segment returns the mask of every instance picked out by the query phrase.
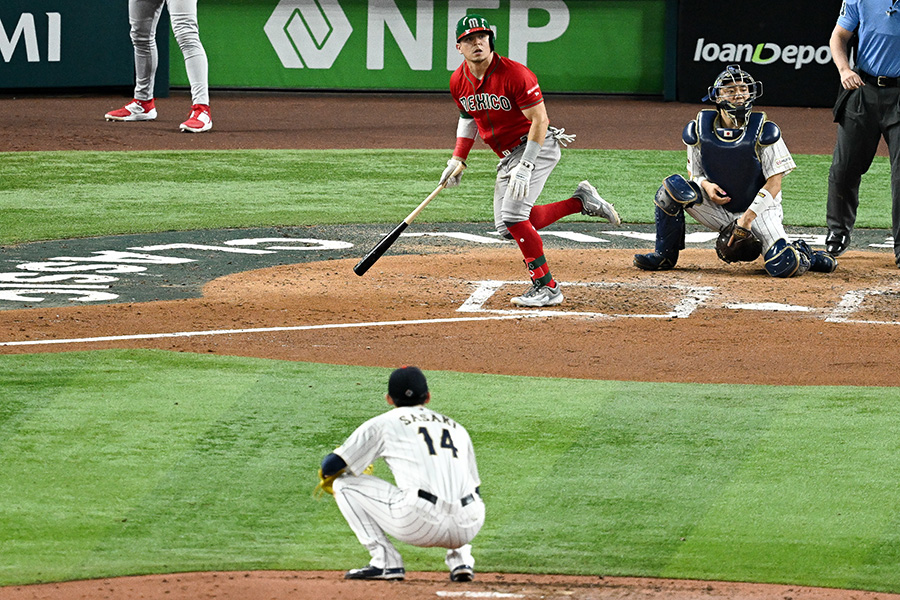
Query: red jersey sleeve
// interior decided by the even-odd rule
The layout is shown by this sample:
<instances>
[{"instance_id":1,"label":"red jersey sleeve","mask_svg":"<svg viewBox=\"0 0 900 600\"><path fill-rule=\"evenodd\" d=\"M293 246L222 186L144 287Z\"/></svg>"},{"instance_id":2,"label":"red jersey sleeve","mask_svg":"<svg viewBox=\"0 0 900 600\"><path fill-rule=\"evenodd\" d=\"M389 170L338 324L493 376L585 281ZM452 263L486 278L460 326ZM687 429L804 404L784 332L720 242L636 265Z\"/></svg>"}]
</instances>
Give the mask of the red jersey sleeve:
<instances>
[{"instance_id":1,"label":"red jersey sleeve","mask_svg":"<svg viewBox=\"0 0 900 600\"><path fill-rule=\"evenodd\" d=\"M514 99L518 107L522 110L538 105L543 101L542 93L538 81L537 76L525 66L520 63L513 61L509 61L509 69L514 72L510 78L510 82L515 82L516 86L514 93Z\"/></svg>"}]
</instances>

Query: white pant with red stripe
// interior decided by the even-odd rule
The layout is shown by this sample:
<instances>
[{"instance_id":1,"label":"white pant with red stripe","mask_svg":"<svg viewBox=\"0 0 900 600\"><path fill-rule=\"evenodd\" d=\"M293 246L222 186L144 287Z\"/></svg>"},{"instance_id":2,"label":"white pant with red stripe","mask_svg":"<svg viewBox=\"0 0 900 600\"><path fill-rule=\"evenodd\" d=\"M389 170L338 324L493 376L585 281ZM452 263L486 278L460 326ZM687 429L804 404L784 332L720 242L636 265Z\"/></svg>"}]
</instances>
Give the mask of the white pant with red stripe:
<instances>
[{"instance_id":1,"label":"white pant with red stripe","mask_svg":"<svg viewBox=\"0 0 900 600\"><path fill-rule=\"evenodd\" d=\"M462 565L475 566L470 543L482 526L485 518L485 507L479 496L474 493L474 501L463 507L459 498L452 501L437 500L436 504L419 497L418 490L402 490L382 479L367 475L344 475L335 480L333 488L337 505L361 544L369 550L371 556L370 565L381 568L394 568L403 567L402 557L388 538L387 534L405 543L421 547L441 547L447 549L445 561L450 570Z\"/></svg>"}]
</instances>

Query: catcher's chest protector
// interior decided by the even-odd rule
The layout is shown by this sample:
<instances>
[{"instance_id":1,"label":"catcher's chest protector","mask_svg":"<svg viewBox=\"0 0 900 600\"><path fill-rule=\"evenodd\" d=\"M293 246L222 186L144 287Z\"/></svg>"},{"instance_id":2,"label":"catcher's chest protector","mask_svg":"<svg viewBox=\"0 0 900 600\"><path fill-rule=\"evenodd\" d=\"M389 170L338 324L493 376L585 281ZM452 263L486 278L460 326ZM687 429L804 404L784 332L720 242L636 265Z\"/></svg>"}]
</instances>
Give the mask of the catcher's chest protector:
<instances>
[{"instance_id":1,"label":"catcher's chest protector","mask_svg":"<svg viewBox=\"0 0 900 600\"><path fill-rule=\"evenodd\" d=\"M710 180L724 189L732 199L724 208L733 213L742 213L750 206L756 195L766 182L757 152L757 147L765 119L764 112L749 113L747 125L744 129L733 129L715 128L715 122L718 110L701 110L696 121L695 143L700 145L702 167ZM687 139L690 127L684 132Z\"/></svg>"}]
</instances>

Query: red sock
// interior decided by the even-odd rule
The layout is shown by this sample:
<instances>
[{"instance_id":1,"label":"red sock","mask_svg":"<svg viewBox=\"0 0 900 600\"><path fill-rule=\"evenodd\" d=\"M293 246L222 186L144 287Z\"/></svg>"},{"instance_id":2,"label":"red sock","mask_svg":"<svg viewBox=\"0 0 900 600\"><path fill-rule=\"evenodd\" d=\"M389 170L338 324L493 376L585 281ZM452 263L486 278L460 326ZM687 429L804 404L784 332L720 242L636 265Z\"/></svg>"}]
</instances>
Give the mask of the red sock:
<instances>
[{"instance_id":1,"label":"red sock","mask_svg":"<svg viewBox=\"0 0 900 600\"><path fill-rule=\"evenodd\" d=\"M530 220L535 229L539 230L557 221L563 217L573 214L582 212L583 206L581 201L574 197L569 199L548 204L533 207L530 213Z\"/></svg>"},{"instance_id":2,"label":"red sock","mask_svg":"<svg viewBox=\"0 0 900 600\"><path fill-rule=\"evenodd\" d=\"M526 262L533 280L548 278L544 285L555 285L554 281L544 258L543 243L539 234L530 221L526 220L512 225L507 225L507 228L517 244Z\"/></svg>"}]
</instances>

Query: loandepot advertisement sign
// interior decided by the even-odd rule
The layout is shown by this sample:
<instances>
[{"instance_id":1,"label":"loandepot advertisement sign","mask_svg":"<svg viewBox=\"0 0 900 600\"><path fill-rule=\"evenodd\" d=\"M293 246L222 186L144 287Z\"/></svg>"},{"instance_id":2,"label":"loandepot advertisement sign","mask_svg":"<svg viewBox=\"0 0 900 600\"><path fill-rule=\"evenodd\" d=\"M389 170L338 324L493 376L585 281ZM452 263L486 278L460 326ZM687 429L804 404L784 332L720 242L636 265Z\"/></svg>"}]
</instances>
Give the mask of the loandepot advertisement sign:
<instances>
[{"instance_id":1,"label":"loandepot advertisement sign","mask_svg":"<svg viewBox=\"0 0 900 600\"><path fill-rule=\"evenodd\" d=\"M496 51L523 63L537 73L545 91L611 92L661 94L663 90L666 0L260 0L252 2L233 0L204 0L199 3L200 35L210 59L210 84L215 87L294 88L303 89L447 90L449 75L462 61L455 45L455 25L468 11L483 15L496 29ZM171 44L172 85L188 86L179 50Z\"/></svg>"},{"instance_id":2,"label":"loandepot advertisement sign","mask_svg":"<svg viewBox=\"0 0 900 600\"><path fill-rule=\"evenodd\" d=\"M768 65L780 61L798 70L806 65L815 64L824 65L831 64L831 52L828 44L818 46L790 44L784 47L772 42L758 43L727 43L719 44L707 41L702 37L697 40L693 61L697 63L703 62L712 63L737 63L761 65Z\"/></svg>"},{"instance_id":3,"label":"loandepot advertisement sign","mask_svg":"<svg viewBox=\"0 0 900 600\"><path fill-rule=\"evenodd\" d=\"M723 3L718 0L680 0L678 22L677 77L677 100L685 102L699 102L718 74L729 64L737 64L764 84L764 95L756 105L832 106L841 83L832 61L829 40L841 6L841 0L791 0L788 10L799 18L784 19L785 4L783 0L756 0L750 12L743 3Z\"/></svg>"}]
</instances>

